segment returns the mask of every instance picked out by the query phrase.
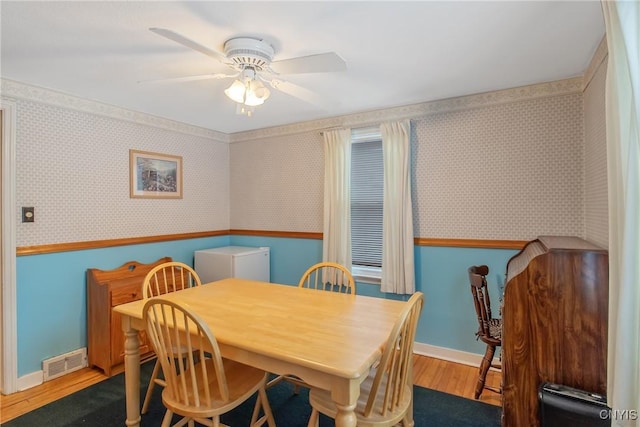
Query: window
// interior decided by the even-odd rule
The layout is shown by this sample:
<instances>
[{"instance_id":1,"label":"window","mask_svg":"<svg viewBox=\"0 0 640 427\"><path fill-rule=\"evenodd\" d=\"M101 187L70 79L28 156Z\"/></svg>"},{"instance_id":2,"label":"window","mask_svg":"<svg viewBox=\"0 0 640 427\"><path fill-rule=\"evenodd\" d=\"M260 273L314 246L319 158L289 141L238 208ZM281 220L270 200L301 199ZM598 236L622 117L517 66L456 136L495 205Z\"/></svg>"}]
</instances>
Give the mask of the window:
<instances>
[{"instance_id":1,"label":"window","mask_svg":"<svg viewBox=\"0 0 640 427\"><path fill-rule=\"evenodd\" d=\"M382 138L378 128L352 130L351 192L352 263L354 276L366 279L379 280L382 263L383 198L383 163Z\"/></svg>"}]
</instances>

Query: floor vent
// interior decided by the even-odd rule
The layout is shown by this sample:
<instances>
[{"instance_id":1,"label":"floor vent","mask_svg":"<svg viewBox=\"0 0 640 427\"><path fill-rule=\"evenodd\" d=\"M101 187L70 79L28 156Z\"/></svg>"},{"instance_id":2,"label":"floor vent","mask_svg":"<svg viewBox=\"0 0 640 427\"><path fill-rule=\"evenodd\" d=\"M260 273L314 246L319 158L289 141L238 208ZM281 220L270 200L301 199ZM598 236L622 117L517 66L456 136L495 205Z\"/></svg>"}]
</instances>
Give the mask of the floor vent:
<instances>
[{"instance_id":1,"label":"floor vent","mask_svg":"<svg viewBox=\"0 0 640 427\"><path fill-rule=\"evenodd\" d=\"M78 370L87 366L87 355L86 348L82 348L77 350L58 356L43 361L44 381L47 381L61 376L74 371Z\"/></svg>"}]
</instances>

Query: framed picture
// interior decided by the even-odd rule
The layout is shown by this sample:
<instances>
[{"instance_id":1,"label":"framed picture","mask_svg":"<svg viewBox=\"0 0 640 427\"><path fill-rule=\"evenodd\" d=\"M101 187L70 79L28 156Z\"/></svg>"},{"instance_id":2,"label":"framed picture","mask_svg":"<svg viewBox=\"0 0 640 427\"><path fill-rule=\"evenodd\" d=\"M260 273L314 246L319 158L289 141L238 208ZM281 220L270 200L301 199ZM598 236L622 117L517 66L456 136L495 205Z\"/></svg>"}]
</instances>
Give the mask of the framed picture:
<instances>
[{"instance_id":1,"label":"framed picture","mask_svg":"<svg viewBox=\"0 0 640 427\"><path fill-rule=\"evenodd\" d=\"M130 198L182 198L183 193L182 186L182 157L150 152L130 150Z\"/></svg>"}]
</instances>

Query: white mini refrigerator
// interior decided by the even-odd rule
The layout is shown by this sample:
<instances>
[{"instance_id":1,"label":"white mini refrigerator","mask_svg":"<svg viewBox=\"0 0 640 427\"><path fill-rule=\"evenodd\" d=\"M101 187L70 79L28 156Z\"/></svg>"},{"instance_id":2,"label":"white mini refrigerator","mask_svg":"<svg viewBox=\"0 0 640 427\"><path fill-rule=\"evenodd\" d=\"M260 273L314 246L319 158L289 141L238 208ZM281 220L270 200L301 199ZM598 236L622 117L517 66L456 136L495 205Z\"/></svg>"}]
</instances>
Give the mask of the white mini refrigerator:
<instances>
[{"instance_id":1,"label":"white mini refrigerator","mask_svg":"<svg viewBox=\"0 0 640 427\"><path fill-rule=\"evenodd\" d=\"M203 284L206 283L231 277L240 278L270 282L270 247L251 247L229 246L222 247L195 251L194 269L199 276Z\"/></svg>"}]
</instances>

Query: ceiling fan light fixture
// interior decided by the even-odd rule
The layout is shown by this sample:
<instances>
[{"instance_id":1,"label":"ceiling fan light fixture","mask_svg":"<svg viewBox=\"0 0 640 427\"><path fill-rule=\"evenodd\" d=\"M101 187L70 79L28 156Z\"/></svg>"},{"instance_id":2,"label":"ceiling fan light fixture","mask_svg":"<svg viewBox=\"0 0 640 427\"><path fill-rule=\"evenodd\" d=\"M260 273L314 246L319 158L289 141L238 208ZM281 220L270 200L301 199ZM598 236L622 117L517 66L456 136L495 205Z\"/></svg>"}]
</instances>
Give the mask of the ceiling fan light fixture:
<instances>
[{"instance_id":1,"label":"ceiling fan light fixture","mask_svg":"<svg viewBox=\"0 0 640 427\"><path fill-rule=\"evenodd\" d=\"M317 103L320 97L305 89L284 82L275 78L277 75L345 71L347 63L334 52L315 54L273 61L275 53L274 47L266 40L253 37L237 37L229 39L224 43L224 53L218 52L169 29L152 27L151 31L174 42L213 58L234 70L235 74L208 74L200 76L192 76L170 79L183 81L196 80L203 78L236 78L231 86L224 90L225 95L236 103L238 113L250 116L253 111L253 107L261 105L270 97L270 90L266 88L263 82L268 82L273 89L279 90L309 103Z\"/></svg>"},{"instance_id":2,"label":"ceiling fan light fixture","mask_svg":"<svg viewBox=\"0 0 640 427\"><path fill-rule=\"evenodd\" d=\"M244 103L245 85L239 80L235 80L224 92L229 98L238 103Z\"/></svg>"},{"instance_id":3,"label":"ceiling fan light fixture","mask_svg":"<svg viewBox=\"0 0 640 427\"><path fill-rule=\"evenodd\" d=\"M227 96L238 104L236 113L251 116L255 106L262 105L266 99L270 96L270 92L261 81L256 79L255 69L245 69L242 73L242 81L237 79L224 92Z\"/></svg>"},{"instance_id":4,"label":"ceiling fan light fixture","mask_svg":"<svg viewBox=\"0 0 640 427\"><path fill-rule=\"evenodd\" d=\"M255 106L262 105L266 99L270 96L270 92L261 82L256 80L252 80L247 84L246 90L244 104L251 106Z\"/></svg>"}]
</instances>

